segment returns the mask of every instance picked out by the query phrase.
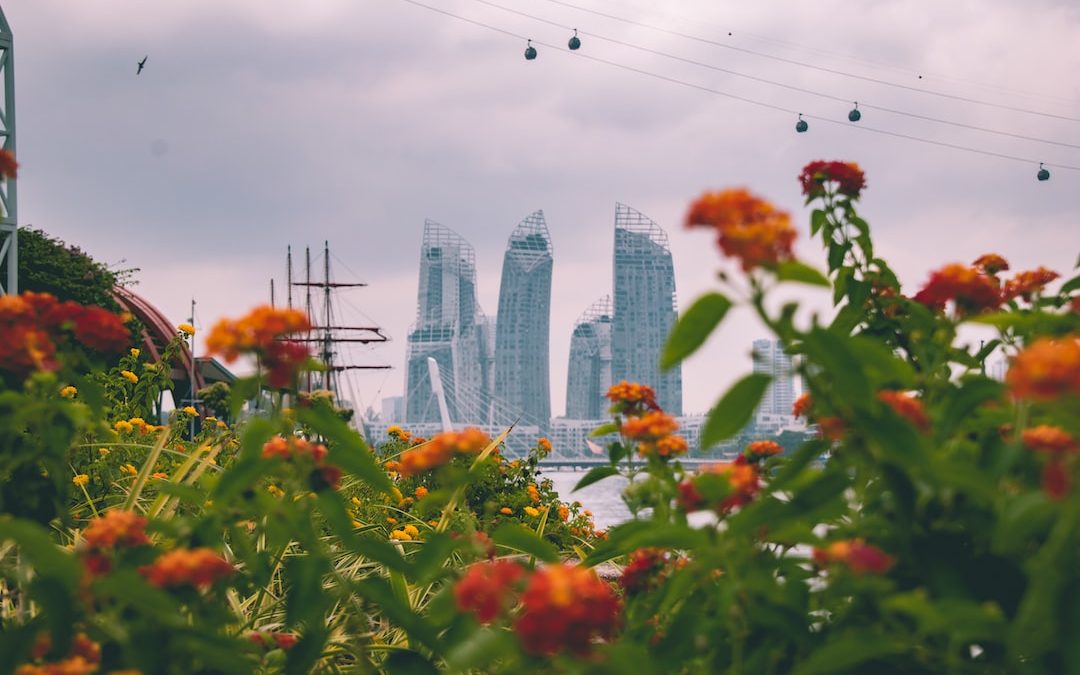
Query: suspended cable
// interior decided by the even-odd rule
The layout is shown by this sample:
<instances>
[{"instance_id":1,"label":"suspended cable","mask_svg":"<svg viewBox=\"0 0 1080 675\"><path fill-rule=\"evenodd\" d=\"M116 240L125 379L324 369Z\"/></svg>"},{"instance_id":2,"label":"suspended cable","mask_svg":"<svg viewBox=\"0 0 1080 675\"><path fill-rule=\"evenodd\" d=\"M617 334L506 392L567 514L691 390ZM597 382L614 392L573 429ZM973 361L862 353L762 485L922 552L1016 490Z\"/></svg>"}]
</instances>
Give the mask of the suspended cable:
<instances>
[{"instance_id":1,"label":"suspended cable","mask_svg":"<svg viewBox=\"0 0 1080 675\"><path fill-rule=\"evenodd\" d=\"M1026 108L997 103L980 99L915 87L877 78L851 73L733 45L669 29L575 5L563 0L546 0L547 2L632 25L723 48L801 67L928 95L980 105L1073 122L1080 122L1080 118L1034 110Z\"/></svg>"},{"instance_id":2,"label":"suspended cable","mask_svg":"<svg viewBox=\"0 0 1080 675\"><path fill-rule=\"evenodd\" d=\"M683 80L630 66L584 53L580 50L570 51L559 46L533 39L535 44L575 56L660 80L736 100L791 115L802 115L807 118L873 133L876 133L932 145L1031 164L1040 164L1039 160L1002 153L905 134L862 125L850 125L828 117L802 113L792 109ZM405 2L429 10L524 41L529 39L517 33L427 5L416 0L401 0ZM1080 172L1080 166L1076 166L1046 162L1046 166Z\"/></svg>"},{"instance_id":3,"label":"suspended cable","mask_svg":"<svg viewBox=\"0 0 1080 675\"><path fill-rule=\"evenodd\" d=\"M913 69L909 66L902 66L795 42L775 38L739 29L731 31L713 22L672 14L672 17L685 23L693 23L727 31L729 36L740 37L744 36L764 42L778 45L791 50L801 50L838 59L844 59L870 67L893 71L917 77L921 79L925 76L995 90L1002 93L1026 97L1034 97L1071 105L1080 105L1080 100L1056 96L1042 92L1011 88L996 84L952 76L931 71ZM611 0L612 4L622 4L641 11L650 11L649 8L630 2L619 2Z\"/></svg>"},{"instance_id":4,"label":"suspended cable","mask_svg":"<svg viewBox=\"0 0 1080 675\"><path fill-rule=\"evenodd\" d=\"M668 53L589 31L579 30L570 26L501 5L490 0L473 0L481 4L569 31L574 30L584 35L629 48L704 68L825 99L847 104L853 99L833 95L721 67L716 65ZM940 124L1023 140L1076 149L1080 149L1080 144L1076 144L1037 137L939 118L932 116L870 104L860 101L860 105L865 108Z\"/></svg>"}]
</instances>

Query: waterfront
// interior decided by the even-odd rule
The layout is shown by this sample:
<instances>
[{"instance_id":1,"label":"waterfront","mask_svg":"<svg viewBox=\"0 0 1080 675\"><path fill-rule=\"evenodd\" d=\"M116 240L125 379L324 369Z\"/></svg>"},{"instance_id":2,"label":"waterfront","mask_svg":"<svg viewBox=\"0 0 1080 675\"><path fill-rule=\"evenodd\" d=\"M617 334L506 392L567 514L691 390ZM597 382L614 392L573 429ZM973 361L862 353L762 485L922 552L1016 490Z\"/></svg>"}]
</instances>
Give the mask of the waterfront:
<instances>
[{"instance_id":1,"label":"waterfront","mask_svg":"<svg viewBox=\"0 0 1080 675\"><path fill-rule=\"evenodd\" d=\"M614 476L588 486L577 492L573 492L574 486L586 475L585 471L558 470L560 471L545 471L543 475L551 479L562 500L567 502L580 501L584 508L592 512L595 524L598 529L606 529L630 519L630 513L621 498L622 491L628 481L620 476Z\"/></svg>"}]
</instances>

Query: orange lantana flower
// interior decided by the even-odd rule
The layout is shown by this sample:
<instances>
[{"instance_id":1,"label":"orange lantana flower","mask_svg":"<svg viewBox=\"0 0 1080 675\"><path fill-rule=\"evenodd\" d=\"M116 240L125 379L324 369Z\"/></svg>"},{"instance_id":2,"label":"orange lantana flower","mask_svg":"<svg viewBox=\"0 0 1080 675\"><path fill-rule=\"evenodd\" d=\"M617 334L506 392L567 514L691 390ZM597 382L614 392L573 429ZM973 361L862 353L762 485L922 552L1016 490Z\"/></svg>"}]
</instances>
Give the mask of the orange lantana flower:
<instances>
[{"instance_id":1,"label":"orange lantana flower","mask_svg":"<svg viewBox=\"0 0 1080 675\"><path fill-rule=\"evenodd\" d=\"M731 189L718 192L707 192L692 203L685 220L687 227L710 227L716 231L718 244L725 255L740 259L744 272L759 267L773 268L779 263L793 258L792 247L797 234L791 223L790 215L744 189Z\"/></svg>"},{"instance_id":2,"label":"orange lantana flower","mask_svg":"<svg viewBox=\"0 0 1080 675\"><path fill-rule=\"evenodd\" d=\"M1014 397L1024 399L1037 399L1046 400L1055 398L1064 394L1080 394L1080 340L1073 335L1060 338L1040 338L1028 346L1013 358L1011 365L1006 375L1006 384Z\"/></svg>"}]
</instances>

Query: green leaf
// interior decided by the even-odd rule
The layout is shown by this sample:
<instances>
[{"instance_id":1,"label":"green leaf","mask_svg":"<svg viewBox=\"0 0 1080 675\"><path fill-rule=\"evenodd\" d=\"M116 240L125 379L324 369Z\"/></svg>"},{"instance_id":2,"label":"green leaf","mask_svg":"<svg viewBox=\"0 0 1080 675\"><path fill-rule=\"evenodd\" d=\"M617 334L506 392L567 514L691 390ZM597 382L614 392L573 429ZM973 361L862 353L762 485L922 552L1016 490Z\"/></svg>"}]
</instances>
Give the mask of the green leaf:
<instances>
[{"instance_id":1,"label":"green leaf","mask_svg":"<svg viewBox=\"0 0 1080 675\"><path fill-rule=\"evenodd\" d=\"M762 373L754 373L743 378L733 385L709 413L701 433L701 448L708 448L738 433L750 419L762 398L772 378Z\"/></svg>"},{"instance_id":2,"label":"green leaf","mask_svg":"<svg viewBox=\"0 0 1080 675\"><path fill-rule=\"evenodd\" d=\"M388 675L436 675L439 671L432 662L417 652L410 650L394 650L387 658L382 667Z\"/></svg>"},{"instance_id":3,"label":"green leaf","mask_svg":"<svg viewBox=\"0 0 1080 675\"><path fill-rule=\"evenodd\" d=\"M611 476L620 475L617 468L610 466L598 466L593 468L577 483L572 492L577 491Z\"/></svg>"},{"instance_id":4,"label":"green leaf","mask_svg":"<svg viewBox=\"0 0 1080 675\"><path fill-rule=\"evenodd\" d=\"M399 626L405 629L409 637L418 641L425 646L438 652L438 636L434 627L423 617L416 614L408 605L399 598L386 580L374 577L368 577L354 585L359 594L379 607L386 617Z\"/></svg>"},{"instance_id":5,"label":"green leaf","mask_svg":"<svg viewBox=\"0 0 1080 675\"><path fill-rule=\"evenodd\" d=\"M832 639L816 650L792 671L793 675L815 675L831 673L851 672L853 668L873 659L902 652L904 648L900 644L868 630L856 630ZM860 669L859 672L870 672Z\"/></svg>"},{"instance_id":6,"label":"green leaf","mask_svg":"<svg viewBox=\"0 0 1080 675\"><path fill-rule=\"evenodd\" d=\"M467 546L467 541L460 537L455 538L446 533L431 533L425 535L423 546L414 554L411 560L418 583L431 583L450 571L445 566L448 560L454 552Z\"/></svg>"},{"instance_id":7,"label":"green leaf","mask_svg":"<svg viewBox=\"0 0 1080 675\"><path fill-rule=\"evenodd\" d=\"M722 294L712 292L699 297L678 319L668 338L661 355L660 366L662 370L667 370L681 362L696 351L723 319L732 306L732 302Z\"/></svg>"},{"instance_id":8,"label":"green leaf","mask_svg":"<svg viewBox=\"0 0 1080 675\"><path fill-rule=\"evenodd\" d=\"M819 271L808 265L796 260L780 262L776 269L777 278L781 281L794 281L828 288L831 285L827 277Z\"/></svg>"},{"instance_id":9,"label":"green leaf","mask_svg":"<svg viewBox=\"0 0 1080 675\"><path fill-rule=\"evenodd\" d=\"M606 435L619 433L620 429L619 425L613 422L609 422L602 425L591 431L589 435L592 438L601 437Z\"/></svg>"},{"instance_id":10,"label":"green leaf","mask_svg":"<svg viewBox=\"0 0 1080 675\"><path fill-rule=\"evenodd\" d=\"M1065 294L1070 293L1075 290L1080 289L1080 276L1077 276L1065 282L1060 289L1058 293Z\"/></svg>"},{"instance_id":11,"label":"green leaf","mask_svg":"<svg viewBox=\"0 0 1080 675\"><path fill-rule=\"evenodd\" d=\"M494 630L487 628L481 628L470 633L468 639L450 651L446 658L448 671L457 673L474 672L487 672L489 666L497 661L511 658L518 653L517 640L511 632L504 630Z\"/></svg>"},{"instance_id":12,"label":"green leaf","mask_svg":"<svg viewBox=\"0 0 1080 675\"><path fill-rule=\"evenodd\" d=\"M558 549L552 544L542 539L534 532L514 523L505 523L497 528L492 534L492 538L495 543L530 555L549 563L558 562L559 558Z\"/></svg>"},{"instance_id":13,"label":"green leaf","mask_svg":"<svg viewBox=\"0 0 1080 675\"><path fill-rule=\"evenodd\" d=\"M768 492L776 492L800 476L805 468L822 455L830 447L830 443L821 439L813 439L803 443L778 470L776 474L767 484Z\"/></svg>"},{"instance_id":14,"label":"green leaf","mask_svg":"<svg viewBox=\"0 0 1080 675\"><path fill-rule=\"evenodd\" d=\"M811 214L811 232L812 236L816 235L828 222L828 218L824 210L818 209L814 209Z\"/></svg>"}]
</instances>

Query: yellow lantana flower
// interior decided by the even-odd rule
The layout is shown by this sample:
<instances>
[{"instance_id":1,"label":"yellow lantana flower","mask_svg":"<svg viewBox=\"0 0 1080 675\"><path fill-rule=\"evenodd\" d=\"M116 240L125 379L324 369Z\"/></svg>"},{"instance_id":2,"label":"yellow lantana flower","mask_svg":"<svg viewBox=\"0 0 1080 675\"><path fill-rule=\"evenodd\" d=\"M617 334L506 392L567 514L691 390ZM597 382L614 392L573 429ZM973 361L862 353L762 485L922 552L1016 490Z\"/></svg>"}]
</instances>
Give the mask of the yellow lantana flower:
<instances>
[{"instance_id":1,"label":"yellow lantana flower","mask_svg":"<svg viewBox=\"0 0 1080 675\"><path fill-rule=\"evenodd\" d=\"M523 511L528 515L532 517L536 517L540 515L540 511L535 508L530 506L526 506Z\"/></svg>"},{"instance_id":2,"label":"yellow lantana flower","mask_svg":"<svg viewBox=\"0 0 1080 675\"><path fill-rule=\"evenodd\" d=\"M197 417L200 415L194 407L189 405L181 409L182 412L186 414L192 416Z\"/></svg>"},{"instance_id":3,"label":"yellow lantana flower","mask_svg":"<svg viewBox=\"0 0 1080 675\"><path fill-rule=\"evenodd\" d=\"M193 336L196 332L194 326L189 323L182 323L177 326L178 331L185 334L189 336Z\"/></svg>"},{"instance_id":4,"label":"yellow lantana flower","mask_svg":"<svg viewBox=\"0 0 1080 675\"><path fill-rule=\"evenodd\" d=\"M120 376L132 383L137 383L139 379L137 375L131 371L127 370L123 370L120 372Z\"/></svg>"},{"instance_id":5,"label":"yellow lantana flower","mask_svg":"<svg viewBox=\"0 0 1080 675\"><path fill-rule=\"evenodd\" d=\"M391 532L391 539L401 541L412 541L412 536L403 530L395 530Z\"/></svg>"},{"instance_id":6,"label":"yellow lantana flower","mask_svg":"<svg viewBox=\"0 0 1080 675\"><path fill-rule=\"evenodd\" d=\"M119 469L121 473L128 475L134 476L138 474L138 471L132 464L128 463L123 465Z\"/></svg>"},{"instance_id":7,"label":"yellow lantana flower","mask_svg":"<svg viewBox=\"0 0 1080 675\"><path fill-rule=\"evenodd\" d=\"M69 385L60 390L60 396L64 398L72 399L76 396L77 392L77 388L73 386Z\"/></svg>"},{"instance_id":8,"label":"yellow lantana flower","mask_svg":"<svg viewBox=\"0 0 1080 675\"><path fill-rule=\"evenodd\" d=\"M134 358L138 358L139 357L141 353L140 349L136 348L131 348L129 351L130 355Z\"/></svg>"},{"instance_id":9,"label":"yellow lantana flower","mask_svg":"<svg viewBox=\"0 0 1080 675\"><path fill-rule=\"evenodd\" d=\"M114 428L117 432L122 433L129 433L134 430L134 426L129 422L124 420L120 420L114 424Z\"/></svg>"},{"instance_id":10,"label":"yellow lantana flower","mask_svg":"<svg viewBox=\"0 0 1080 675\"><path fill-rule=\"evenodd\" d=\"M409 524L404 526L403 531L411 537L416 539L419 535L419 531L418 528L411 524Z\"/></svg>"},{"instance_id":11,"label":"yellow lantana flower","mask_svg":"<svg viewBox=\"0 0 1080 675\"><path fill-rule=\"evenodd\" d=\"M79 487L83 487L87 485L90 481L90 477L86 474L77 474L72 479L73 484Z\"/></svg>"}]
</instances>

